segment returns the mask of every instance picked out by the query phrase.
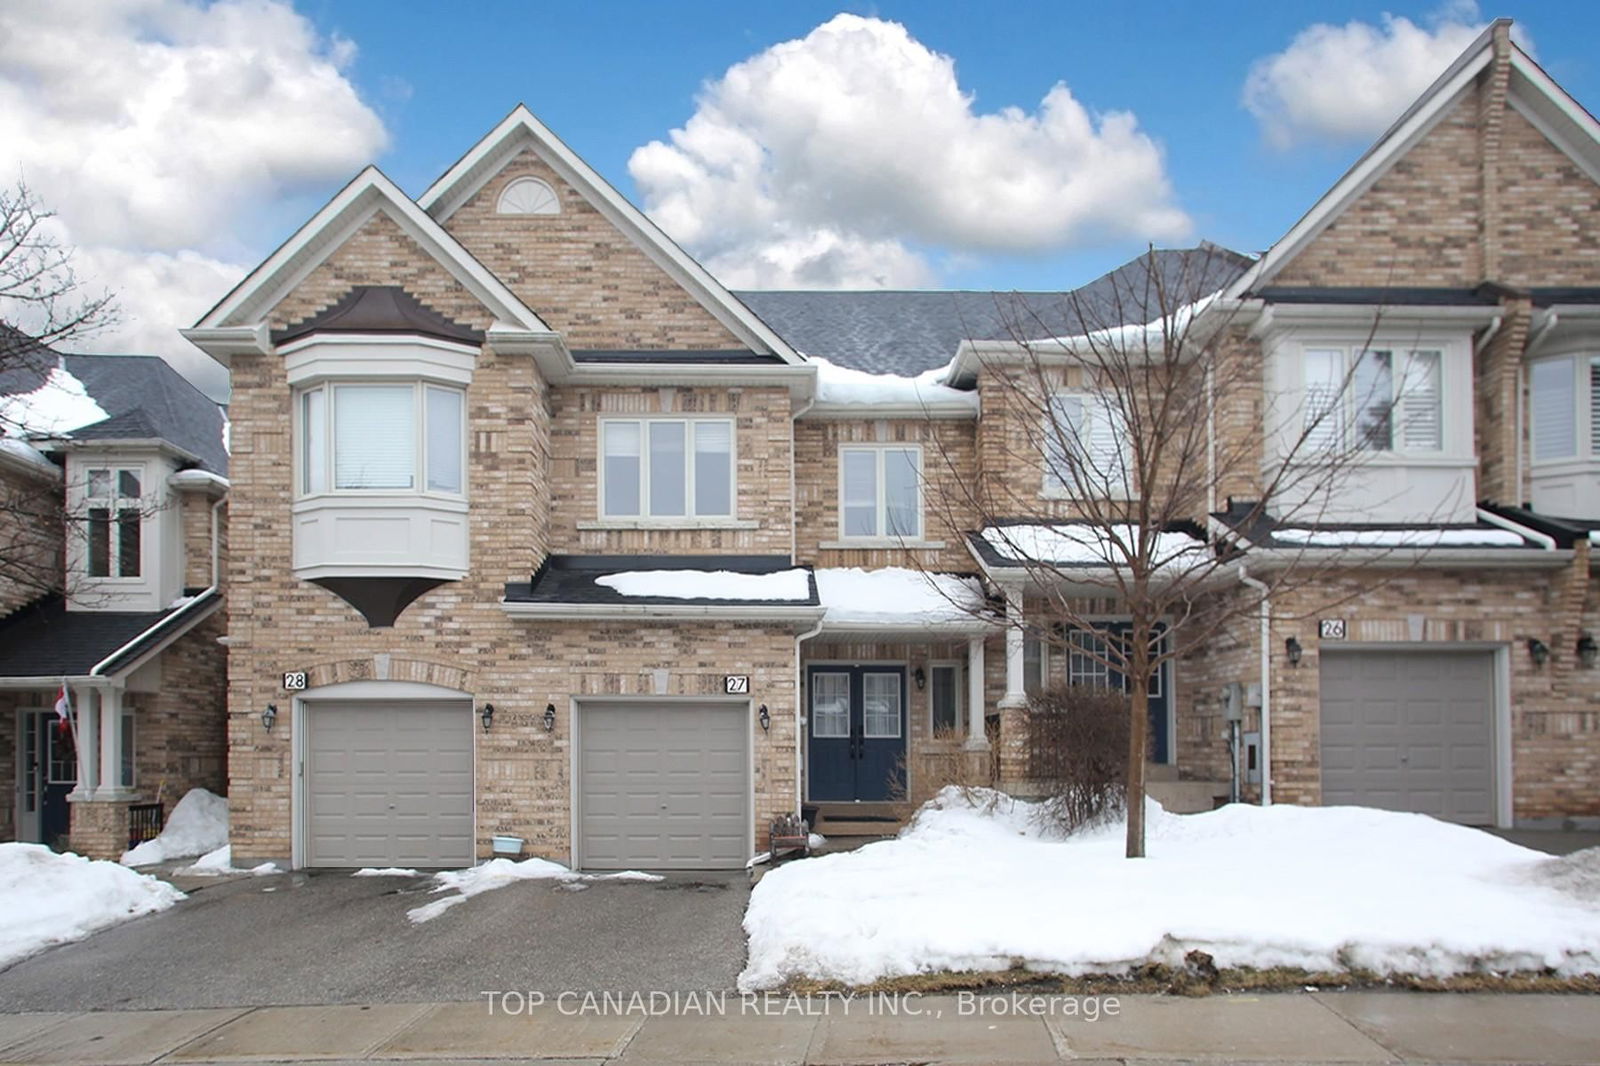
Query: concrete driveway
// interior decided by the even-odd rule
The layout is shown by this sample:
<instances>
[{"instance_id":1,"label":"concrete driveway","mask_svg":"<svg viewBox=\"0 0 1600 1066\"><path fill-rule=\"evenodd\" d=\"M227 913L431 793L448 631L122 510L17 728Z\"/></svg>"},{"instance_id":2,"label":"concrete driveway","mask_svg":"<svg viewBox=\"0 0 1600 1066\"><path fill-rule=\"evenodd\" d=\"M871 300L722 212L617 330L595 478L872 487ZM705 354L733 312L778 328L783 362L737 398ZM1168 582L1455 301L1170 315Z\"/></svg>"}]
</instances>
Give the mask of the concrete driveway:
<instances>
[{"instance_id":1,"label":"concrete driveway","mask_svg":"<svg viewBox=\"0 0 1600 1066\"><path fill-rule=\"evenodd\" d=\"M0 1012L478 1000L485 990L731 990L746 956L741 923L750 888L744 872L671 875L661 883L587 881L581 889L537 881L521 882L473 897L423 925L409 923L405 912L433 898L427 878L356 878L341 870L237 879L202 889L175 907L32 957L0 973Z\"/></svg>"}]
</instances>

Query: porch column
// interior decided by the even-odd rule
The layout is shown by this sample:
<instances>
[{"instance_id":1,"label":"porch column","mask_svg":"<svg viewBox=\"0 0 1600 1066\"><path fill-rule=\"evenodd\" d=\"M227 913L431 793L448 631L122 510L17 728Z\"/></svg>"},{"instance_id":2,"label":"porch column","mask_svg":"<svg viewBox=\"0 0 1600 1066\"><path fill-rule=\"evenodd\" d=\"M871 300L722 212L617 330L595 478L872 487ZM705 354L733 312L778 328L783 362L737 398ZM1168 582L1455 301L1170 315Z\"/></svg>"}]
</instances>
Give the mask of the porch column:
<instances>
[{"instance_id":1,"label":"porch column","mask_svg":"<svg viewBox=\"0 0 1600 1066\"><path fill-rule=\"evenodd\" d=\"M81 801L93 799L98 780L99 698L98 689L80 687L72 690L72 715L78 767L78 782L68 798Z\"/></svg>"},{"instance_id":2,"label":"porch column","mask_svg":"<svg viewBox=\"0 0 1600 1066\"><path fill-rule=\"evenodd\" d=\"M1006 622L1005 647L1006 651L1005 692L999 704L1002 709L1025 707L1027 702L1024 679L1025 635L1023 629L1022 601L1020 590L1006 589Z\"/></svg>"},{"instance_id":3,"label":"porch column","mask_svg":"<svg viewBox=\"0 0 1600 1066\"><path fill-rule=\"evenodd\" d=\"M977 635L969 638L968 647L968 670L969 690L967 700L968 736L964 746L968 750L987 750L989 745L984 729L985 660L984 636Z\"/></svg>"},{"instance_id":4,"label":"porch column","mask_svg":"<svg viewBox=\"0 0 1600 1066\"><path fill-rule=\"evenodd\" d=\"M100 717L101 721L100 742L101 767L98 779L99 783L95 794L97 799L108 800L125 798L128 794L121 779L122 751L121 717L123 693L120 687L112 687L103 693L100 703Z\"/></svg>"}]
</instances>

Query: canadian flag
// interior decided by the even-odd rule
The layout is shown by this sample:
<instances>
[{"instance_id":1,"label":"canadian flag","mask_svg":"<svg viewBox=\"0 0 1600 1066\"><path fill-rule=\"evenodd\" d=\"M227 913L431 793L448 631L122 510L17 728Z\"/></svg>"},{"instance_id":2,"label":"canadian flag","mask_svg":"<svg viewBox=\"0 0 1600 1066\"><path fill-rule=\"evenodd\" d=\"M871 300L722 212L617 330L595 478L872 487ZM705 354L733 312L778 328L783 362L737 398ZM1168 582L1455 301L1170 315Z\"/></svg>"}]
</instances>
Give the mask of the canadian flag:
<instances>
[{"instance_id":1,"label":"canadian flag","mask_svg":"<svg viewBox=\"0 0 1600 1066\"><path fill-rule=\"evenodd\" d=\"M71 731L71 705L69 692L63 681L58 691L58 696L54 704L54 709L58 717L58 731L64 735Z\"/></svg>"}]
</instances>

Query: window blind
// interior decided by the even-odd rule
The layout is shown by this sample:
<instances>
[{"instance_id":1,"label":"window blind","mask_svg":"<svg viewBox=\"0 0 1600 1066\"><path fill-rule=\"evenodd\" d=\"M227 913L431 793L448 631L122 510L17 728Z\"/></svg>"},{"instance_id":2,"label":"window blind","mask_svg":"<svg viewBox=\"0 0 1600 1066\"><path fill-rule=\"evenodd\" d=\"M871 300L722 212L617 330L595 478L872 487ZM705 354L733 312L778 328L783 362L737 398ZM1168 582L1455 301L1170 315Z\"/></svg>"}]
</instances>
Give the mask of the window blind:
<instances>
[{"instance_id":1,"label":"window blind","mask_svg":"<svg viewBox=\"0 0 1600 1066\"><path fill-rule=\"evenodd\" d=\"M1538 460L1569 458L1576 455L1576 427L1573 367L1570 359L1554 359L1534 362L1531 369L1533 459Z\"/></svg>"},{"instance_id":2,"label":"window blind","mask_svg":"<svg viewBox=\"0 0 1600 1066\"><path fill-rule=\"evenodd\" d=\"M340 489L412 489L415 485L416 446L415 418L415 389L408 385L350 385L335 388L335 488Z\"/></svg>"}]
</instances>

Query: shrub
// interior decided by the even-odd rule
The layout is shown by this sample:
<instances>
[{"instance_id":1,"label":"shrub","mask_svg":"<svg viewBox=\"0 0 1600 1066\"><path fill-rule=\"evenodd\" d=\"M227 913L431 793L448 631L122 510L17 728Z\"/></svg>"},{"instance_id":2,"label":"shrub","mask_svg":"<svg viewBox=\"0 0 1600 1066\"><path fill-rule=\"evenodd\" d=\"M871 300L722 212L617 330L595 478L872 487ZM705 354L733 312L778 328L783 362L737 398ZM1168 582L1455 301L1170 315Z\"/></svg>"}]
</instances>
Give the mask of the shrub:
<instances>
[{"instance_id":1,"label":"shrub","mask_svg":"<svg viewBox=\"0 0 1600 1066\"><path fill-rule=\"evenodd\" d=\"M1119 690L1085 686L1056 686L1029 698L1028 751L1029 778L1044 792L1044 811L1058 826L1069 831L1104 818L1122 809L1125 802L1125 777L1130 725L1129 696Z\"/></svg>"}]
</instances>

